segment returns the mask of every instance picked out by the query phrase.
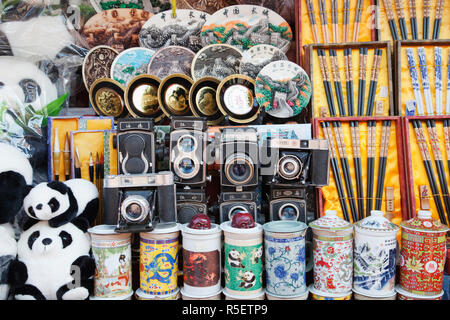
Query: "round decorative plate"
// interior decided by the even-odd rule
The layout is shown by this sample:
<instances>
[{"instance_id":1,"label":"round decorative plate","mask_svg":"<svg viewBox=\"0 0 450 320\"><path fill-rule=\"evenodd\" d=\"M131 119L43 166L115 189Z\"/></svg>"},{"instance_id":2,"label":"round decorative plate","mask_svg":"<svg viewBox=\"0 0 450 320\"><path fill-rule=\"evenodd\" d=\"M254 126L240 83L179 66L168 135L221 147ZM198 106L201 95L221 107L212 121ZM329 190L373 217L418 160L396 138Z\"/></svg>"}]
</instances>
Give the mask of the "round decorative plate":
<instances>
[{"instance_id":1,"label":"round decorative plate","mask_svg":"<svg viewBox=\"0 0 450 320\"><path fill-rule=\"evenodd\" d=\"M204 45L215 43L229 44L235 46L241 50L246 50L258 44L270 44L280 49L286 53L289 49L293 36L292 30L287 22L278 14L272 10L261 6L247 5L236 5L224 8L216 12L209 17L202 28L201 37Z\"/></svg>"},{"instance_id":2,"label":"round decorative plate","mask_svg":"<svg viewBox=\"0 0 450 320\"><path fill-rule=\"evenodd\" d=\"M203 77L211 76L221 80L233 74L239 74L239 69L240 61L242 58L242 52L232 46L221 44L214 44L205 47L198 52L195 56L192 63L192 76L195 81Z\"/></svg>"},{"instance_id":3,"label":"round decorative plate","mask_svg":"<svg viewBox=\"0 0 450 320\"><path fill-rule=\"evenodd\" d=\"M195 10L187 10L177 9L175 19L172 14L172 10L161 12L151 17L143 26L139 34L139 40L140 46L149 48L154 50L171 45L182 46L190 49L194 52L198 51L203 47L200 35L201 29L209 15L207 13Z\"/></svg>"},{"instance_id":4,"label":"round decorative plate","mask_svg":"<svg viewBox=\"0 0 450 320\"><path fill-rule=\"evenodd\" d=\"M110 77L111 71L111 66L114 60L119 53L114 49L110 47L102 45L92 48L88 53L84 59L82 69L82 73L83 81L88 91L95 80L102 78L106 78Z\"/></svg>"},{"instance_id":5,"label":"round decorative plate","mask_svg":"<svg viewBox=\"0 0 450 320\"><path fill-rule=\"evenodd\" d=\"M169 76L162 80L158 90L158 98L159 104L162 110L167 117L176 116L188 116L192 115L189 105L189 93L194 80L184 74L173 74Z\"/></svg>"},{"instance_id":6,"label":"round decorative plate","mask_svg":"<svg viewBox=\"0 0 450 320\"><path fill-rule=\"evenodd\" d=\"M260 71L268 64L275 61L288 60L284 52L277 48L271 45L260 44L255 46L244 52L240 65L240 73L248 76L255 80Z\"/></svg>"},{"instance_id":7,"label":"round decorative plate","mask_svg":"<svg viewBox=\"0 0 450 320\"><path fill-rule=\"evenodd\" d=\"M125 103L128 110L134 117L139 118L139 117L146 118L153 118L155 123L156 122L160 121L164 116L159 104L158 97L158 90L161 80L154 76L144 74L136 77L129 83L125 91Z\"/></svg>"},{"instance_id":8,"label":"round decorative plate","mask_svg":"<svg viewBox=\"0 0 450 320\"><path fill-rule=\"evenodd\" d=\"M154 53L151 49L137 47L128 49L120 53L115 59L112 64L111 69L111 78L117 81L126 87L131 80L135 77L142 74L146 73L149 62Z\"/></svg>"},{"instance_id":9,"label":"round decorative plate","mask_svg":"<svg viewBox=\"0 0 450 320\"><path fill-rule=\"evenodd\" d=\"M117 118L126 116L128 112L125 106L124 99L124 89L122 85L116 81L108 78L102 78L96 80L92 85L89 92L89 96L90 102L92 106L98 115L103 116L112 116Z\"/></svg>"},{"instance_id":10,"label":"round decorative plate","mask_svg":"<svg viewBox=\"0 0 450 320\"><path fill-rule=\"evenodd\" d=\"M184 74L191 78L191 66L195 53L190 49L179 46L169 46L160 49L154 54L148 65L147 72L149 74L156 76L162 80L168 76L177 73Z\"/></svg>"},{"instance_id":11,"label":"round decorative plate","mask_svg":"<svg viewBox=\"0 0 450 320\"><path fill-rule=\"evenodd\" d=\"M267 113L272 116L278 118L288 118L299 115L309 102L312 92L310 79L306 73L301 67L294 63L289 61L276 61L267 65L261 70L256 79L255 86L256 97L260 106L264 108Z\"/></svg>"},{"instance_id":12,"label":"round decorative plate","mask_svg":"<svg viewBox=\"0 0 450 320\"><path fill-rule=\"evenodd\" d=\"M230 120L237 123L248 123L256 119L259 113L260 109L254 94L254 80L246 76L238 74L234 74L224 79L219 85L216 94L216 98L218 106L223 115L227 115Z\"/></svg>"},{"instance_id":13,"label":"round decorative plate","mask_svg":"<svg viewBox=\"0 0 450 320\"><path fill-rule=\"evenodd\" d=\"M196 81L192 86L189 93L189 102L191 110L194 115L198 117L206 117L208 125L216 125L223 120L223 115L220 111L218 107L216 99L216 95L217 89L220 83L219 79L212 77L204 77Z\"/></svg>"},{"instance_id":14,"label":"round decorative plate","mask_svg":"<svg viewBox=\"0 0 450 320\"><path fill-rule=\"evenodd\" d=\"M91 17L85 24L80 33L91 49L92 48L101 45L107 45L115 49L120 52L128 48L139 46L138 39L138 35L143 25L153 14L143 10L137 9L119 8L117 9L105 10Z\"/></svg>"}]
</instances>

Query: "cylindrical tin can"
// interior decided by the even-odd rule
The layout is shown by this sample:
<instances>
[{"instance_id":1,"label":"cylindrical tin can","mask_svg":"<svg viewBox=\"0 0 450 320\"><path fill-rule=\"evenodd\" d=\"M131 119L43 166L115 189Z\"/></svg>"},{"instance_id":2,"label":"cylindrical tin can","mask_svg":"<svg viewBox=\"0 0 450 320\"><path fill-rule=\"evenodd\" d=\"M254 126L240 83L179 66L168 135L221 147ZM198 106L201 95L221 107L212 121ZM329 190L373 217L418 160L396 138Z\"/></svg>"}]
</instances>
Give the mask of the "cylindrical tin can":
<instances>
[{"instance_id":1,"label":"cylindrical tin can","mask_svg":"<svg viewBox=\"0 0 450 320\"><path fill-rule=\"evenodd\" d=\"M442 297L444 293L444 290L439 293L435 295L427 295L429 296L413 294L404 290L399 286L396 287L398 301L399 300L442 300Z\"/></svg>"},{"instance_id":2,"label":"cylindrical tin can","mask_svg":"<svg viewBox=\"0 0 450 320\"><path fill-rule=\"evenodd\" d=\"M171 296L175 291L179 290L177 284L178 265L179 243L179 226L174 223L172 224L157 224L152 232L140 232L140 288L146 295L163 296Z\"/></svg>"},{"instance_id":3,"label":"cylindrical tin can","mask_svg":"<svg viewBox=\"0 0 450 320\"><path fill-rule=\"evenodd\" d=\"M173 293L166 295L154 295L145 293L141 288L140 288L136 290L135 296L137 300L178 300L180 296L180 292L177 288Z\"/></svg>"},{"instance_id":4,"label":"cylindrical tin can","mask_svg":"<svg viewBox=\"0 0 450 320\"><path fill-rule=\"evenodd\" d=\"M221 263L220 259L221 253L221 237L222 231L218 225L212 223L210 229L193 229L188 227L188 223L182 226L183 254L183 291L186 296L203 296L207 297L217 295L221 290L221 269L220 271Z\"/></svg>"},{"instance_id":5,"label":"cylindrical tin can","mask_svg":"<svg viewBox=\"0 0 450 320\"><path fill-rule=\"evenodd\" d=\"M418 216L407 221L401 223L402 232L401 237L400 276L400 288L413 295L432 296L439 295L442 291L444 267L446 252L446 233L449 229L447 226L432 218L431 212L427 211L419 211Z\"/></svg>"},{"instance_id":6,"label":"cylindrical tin can","mask_svg":"<svg viewBox=\"0 0 450 320\"><path fill-rule=\"evenodd\" d=\"M220 227L224 233L225 260L224 262L225 284L224 294L229 294L231 298L235 296L244 298L260 294L263 290L262 283L262 276L263 236L263 227L258 223L254 228L246 229L235 228L231 226L231 221L221 223Z\"/></svg>"},{"instance_id":7,"label":"cylindrical tin can","mask_svg":"<svg viewBox=\"0 0 450 320\"><path fill-rule=\"evenodd\" d=\"M445 272L448 274L450 274L450 238L448 238L446 242L446 257Z\"/></svg>"},{"instance_id":8,"label":"cylindrical tin can","mask_svg":"<svg viewBox=\"0 0 450 320\"><path fill-rule=\"evenodd\" d=\"M221 296L222 290L221 290L214 294L210 295L195 295L189 294L186 292L184 287L180 289L182 299L185 300L221 300Z\"/></svg>"},{"instance_id":9,"label":"cylindrical tin can","mask_svg":"<svg viewBox=\"0 0 450 320\"><path fill-rule=\"evenodd\" d=\"M279 296L285 298L293 298L297 296L304 296L307 291L306 280L306 272L312 269L313 260L309 259L308 267L306 264L306 247L305 234L308 226L303 222L295 221L282 220L267 223L263 225L264 233L266 281L266 294L274 299ZM310 241L308 242L310 250L312 249Z\"/></svg>"},{"instance_id":10,"label":"cylindrical tin can","mask_svg":"<svg viewBox=\"0 0 450 320\"><path fill-rule=\"evenodd\" d=\"M338 217L336 211L327 210L324 216L308 224L312 228L313 234L314 279L313 290L315 295L320 294L330 298L337 294L338 297L350 295L352 291L353 253L353 225L350 223Z\"/></svg>"},{"instance_id":11,"label":"cylindrical tin can","mask_svg":"<svg viewBox=\"0 0 450 320\"><path fill-rule=\"evenodd\" d=\"M392 297L395 293L395 278L396 264L397 242L396 236L400 228L384 217L382 211L372 210L370 216L355 223L354 262L353 291L363 296L376 297Z\"/></svg>"},{"instance_id":12,"label":"cylindrical tin can","mask_svg":"<svg viewBox=\"0 0 450 320\"><path fill-rule=\"evenodd\" d=\"M324 294L323 292L319 291L317 291L314 287L314 285L311 285L309 291L311 295L312 300L351 300L352 296L352 291L344 293L335 293L337 294L328 293Z\"/></svg>"},{"instance_id":13,"label":"cylindrical tin can","mask_svg":"<svg viewBox=\"0 0 450 320\"><path fill-rule=\"evenodd\" d=\"M96 267L94 281L94 294L96 298L112 299L116 299L120 300L124 297L132 294L131 249L131 233L118 233L114 232L115 226L105 225L98 225L88 230L91 236L92 246L92 251L95 261Z\"/></svg>"}]
</instances>

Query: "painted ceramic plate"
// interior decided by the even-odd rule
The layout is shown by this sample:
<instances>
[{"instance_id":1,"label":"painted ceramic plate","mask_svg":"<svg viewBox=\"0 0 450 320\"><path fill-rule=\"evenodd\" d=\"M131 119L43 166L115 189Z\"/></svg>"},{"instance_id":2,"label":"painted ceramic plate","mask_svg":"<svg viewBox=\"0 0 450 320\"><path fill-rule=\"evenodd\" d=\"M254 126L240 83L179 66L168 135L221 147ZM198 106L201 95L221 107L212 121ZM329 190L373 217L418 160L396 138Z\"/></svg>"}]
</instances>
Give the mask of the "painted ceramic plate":
<instances>
[{"instance_id":1,"label":"painted ceramic plate","mask_svg":"<svg viewBox=\"0 0 450 320\"><path fill-rule=\"evenodd\" d=\"M156 51L149 63L147 69L147 73L159 77L157 78L163 79L170 75L178 73L191 77L191 66L195 53L189 49L179 46L168 46L160 49Z\"/></svg>"},{"instance_id":2,"label":"painted ceramic plate","mask_svg":"<svg viewBox=\"0 0 450 320\"><path fill-rule=\"evenodd\" d=\"M90 89L89 94L90 103L98 115L105 116L112 116L117 118L126 116L128 112L125 106L124 99L124 89L122 85L116 81L108 78L104 78L100 79L97 79L92 85Z\"/></svg>"},{"instance_id":3,"label":"painted ceramic plate","mask_svg":"<svg viewBox=\"0 0 450 320\"><path fill-rule=\"evenodd\" d=\"M222 80L230 75L239 73L239 67L242 56L242 52L230 45L219 44L215 44L204 47L196 54L192 63L192 76L194 80L209 76Z\"/></svg>"},{"instance_id":4,"label":"painted ceramic plate","mask_svg":"<svg viewBox=\"0 0 450 320\"><path fill-rule=\"evenodd\" d=\"M244 52L243 53L243 57L240 64L240 73L249 76L250 78L255 79L260 71L268 64L275 61L288 60L284 52L274 46L270 45L260 44L262 45L257 45Z\"/></svg>"},{"instance_id":5,"label":"painted ceramic plate","mask_svg":"<svg viewBox=\"0 0 450 320\"><path fill-rule=\"evenodd\" d=\"M289 61L276 61L267 65L261 70L256 79L255 86L256 97L260 106L264 108L267 113L272 116L278 118L288 118L299 115L309 102L312 92L310 79L306 73L301 67L294 63Z\"/></svg>"},{"instance_id":6,"label":"painted ceramic plate","mask_svg":"<svg viewBox=\"0 0 450 320\"><path fill-rule=\"evenodd\" d=\"M143 26L139 34L139 40L140 46L149 48L155 50L171 45L182 46L190 49L194 52L198 51L203 47L200 35L201 29L209 15L210 14L195 10L185 10L177 9L175 19L172 14L172 10L162 12L151 17Z\"/></svg>"},{"instance_id":7,"label":"painted ceramic plate","mask_svg":"<svg viewBox=\"0 0 450 320\"><path fill-rule=\"evenodd\" d=\"M215 43L220 43L233 45L241 50L247 50L258 44L270 44L280 49L285 53L289 50L290 44L293 38L293 33L288 23L277 13L267 8L261 6L247 5L236 5L227 7L220 10L211 15L204 24L201 34L203 45Z\"/></svg>"},{"instance_id":8,"label":"painted ceramic plate","mask_svg":"<svg viewBox=\"0 0 450 320\"><path fill-rule=\"evenodd\" d=\"M220 82L217 78L211 77L206 77L198 80L194 83L190 90L189 97L189 101L192 113L198 117L206 117L208 125L216 125L223 120L223 115L220 111L217 104L216 98L216 94L218 86Z\"/></svg>"},{"instance_id":9,"label":"painted ceramic plate","mask_svg":"<svg viewBox=\"0 0 450 320\"><path fill-rule=\"evenodd\" d=\"M174 116L187 116L192 115L189 105L189 94L193 81L191 78L183 74L172 74L161 81L158 91L158 98L159 104L161 108L165 115L169 117Z\"/></svg>"},{"instance_id":10,"label":"painted ceramic plate","mask_svg":"<svg viewBox=\"0 0 450 320\"><path fill-rule=\"evenodd\" d=\"M146 73L149 62L154 53L155 52L151 50L146 48L131 48L122 52L117 56L112 64L111 69L111 78L117 81L126 87L133 78L139 75Z\"/></svg>"},{"instance_id":11,"label":"painted ceramic plate","mask_svg":"<svg viewBox=\"0 0 450 320\"><path fill-rule=\"evenodd\" d=\"M137 118L141 117L146 118L153 118L155 123L159 121L164 117L164 115L159 105L158 96L158 90L161 80L154 76L144 74L136 77L129 83L125 91L125 103L127 108L132 115Z\"/></svg>"},{"instance_id":12,"label":"painted ceramic plate","mask_svg":"<svg viewBox=\"0 0 450 320\"><path fill-rule=\"evenodd\" d=\"M110 47L106 46L98 46L91 49L86 56L83 63L82 70L82 75L85 86L88 91L95 80L102 78L106 78L110 77L111 73L111 66L114 60L119 53L114 49Z\"/></svg>"},{"instance_id":13,"label":"painted ceramic plate","mask_svg":"<svg viewBox=\"0 0 450 320\"><path fill-rule=\"evenodd\" d=\"M224 79L219 85L216 94L216 98L218 106L223 115L226 115L232 121L238 123L248 123L256 119L260 110L259 106L254 93L254 80L246 76L238 74L234 74Z\"/></svg>"},{"instance_id":14,"label":"painted ceramic plate","mask_svg":"<svg viewBox=\"0 0 450 320\"><path fill-rule=\"evenodd\" d=\"M107 45L115 49L120 52L128 48L139 46L138 40L138 36L142 26L153 14L144 10L136 9L119 8L117 9L106 10L91 17L85 24L80 33L91 49L92 48L101 45Z\"/></svg>"}]
</instances>

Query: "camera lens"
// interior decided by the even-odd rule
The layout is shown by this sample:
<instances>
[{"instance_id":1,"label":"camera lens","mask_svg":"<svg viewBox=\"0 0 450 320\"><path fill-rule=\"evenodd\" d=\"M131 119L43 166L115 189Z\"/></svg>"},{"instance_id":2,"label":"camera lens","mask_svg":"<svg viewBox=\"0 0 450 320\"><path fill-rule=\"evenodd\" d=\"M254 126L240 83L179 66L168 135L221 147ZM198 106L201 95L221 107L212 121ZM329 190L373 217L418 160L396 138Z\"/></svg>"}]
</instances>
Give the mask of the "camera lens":
<instances>
[{"instance_id":1,"label":"camera lens","mask_svg":"<svg viewBox=\"0 0 450 320\"><path fill-rule=\"evenodd\" d=\"M295 156L291 155L288 155L281 157L278 162L278 172L281 177L287 180L293 180L297 178L300 174L303 168L303 165L299 158Z\"/></svg>"},{"instance_id":2,"label":"camera lens","mask_svg":"<svg viewBox=\"0 0 450 320\"><path fill-rule=\"evenodd\" d=\"M225 162L225 174L230 182L236 185L241 185L247 183L253 176L254 169L253 168L253 163L250 158L246 155L242 154L235 154L229 158Z\"/></svg>"},{"instance_id":3,"label":"camera lens","mask_svg":"<svg viewBox=\"0 0 450 320\"><path fill-rule=\"evenodd\" d=\"M195 165L192 159L186 158L185 158L180 161L178 166L180 170L182 173L187 175L192 173L194 169Z\"/></svg>"},{"instance_id":4,"label":"camera lens","mask_svg":"<svg viewBox=\"0 0 450 320\"><path fill-rule=\"evenodd\" d=\"M242 206L233 206L229 211L229 212L228 216L230 221L231 221L236 213L241 212L245 213L249 213L247 209L248 208L246 208Z\"/></svg>"},{"instance_id":5,"label":"camera lens","mask_svg":"<svg viewBox=\"0 0 450 320\"><path fill-rule=\"evenodd\" d=\"M280 207L278 214L281 221L282 220L294 220L294 221L298 220L299 212L298 208L291 204L286 204Z\"/></svg>"},{"instance_id":6,"label":"camera lens","mask_svg":"<svg viewBox=\"0 0 450 320\"><path fill-rule=\"evenodd\" d=\"M150 211L150 205L148 201L144 197L137 195L131 195L124 200L121 205L121 214L123 218L127 221L131 223L139 223L143 221L148 215Z\"/></svg>"},{"instance_id":7,"label":"camera lens","mask_svg":"<svg viewBox=\"0 0 450 320\"><path fill-rule=\"evenodd\" d=\"M193 152L196 148L196 141L192 136L188 135L183 135L178 141L178 147L181 152L188 153Z\"/></svg>"},{"instance_id":8,"label":"camera lens","mask_svg":"<svg viewBox=\"0 0 450 320\"><path fill-rule=\"evenodd\" d=\"M199 163L195 162L193 158L185 157L182 157L175 159L174 164L175 173L180 177L184 179L189 179L193 177L198 173L199 169Z\"/></svg>"}]
</instances>

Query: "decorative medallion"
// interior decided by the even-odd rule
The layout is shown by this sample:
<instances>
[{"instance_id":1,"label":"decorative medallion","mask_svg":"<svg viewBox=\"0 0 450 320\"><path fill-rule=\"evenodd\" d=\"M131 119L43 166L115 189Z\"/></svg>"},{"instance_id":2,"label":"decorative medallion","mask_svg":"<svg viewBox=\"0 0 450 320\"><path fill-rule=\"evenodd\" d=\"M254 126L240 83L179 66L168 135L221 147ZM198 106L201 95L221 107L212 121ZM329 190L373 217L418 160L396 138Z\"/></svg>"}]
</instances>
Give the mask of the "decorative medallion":
<instances>
[{"instance_id":1,"label":"decorative medallion","mask_svg":"<svg viewBox=\"0 0 450 320\"><path fill-rule=\"evenodd\" d=\"M179 74L183 74L191 78L191 66L195 53L189 49L179 46L170 46L162 48L155 52L153 56L148 65L147 72L148 74L156 76L162 80L168 76L178 73Z\"/></svg>"},{"instance_id":2,"label":"decorative medallion","mask_svg":"<svg viewBox=\"0 0 450 320\"><path fill-rule=\"evenodd\" d=\"M165 115L169 117L174 116L187 116L192 115L189 105L189 92L193 83L193 80L187 76L183 74L172 74L164 79L161 83L158 90L158 98L160 106Z\"/></svg>"},{"instance_id":3,"label":"decorative medallion","mask_svg":"<svg viewBox=\"0 0 450 320\"><path fill-rule=\"evenodd\" d=\"M149 62L155 51L145 48L141 48L131 48L124 51L118 55L112 64L111 69L111 78L117 81L126 87L133 78L139 75L146 73Z\"/></svg>"},{"instance_id":4,"label":"decorative medallion","mask_svg":"<svg viewBox=\"0 0 450 320\"><path fill-rule=\"evenodd\" d=\"M190 91L189 98L190 107L193 114L198 117L206 117L208 125L216 125L223 120L223 115L220 111L217 104L216 98L216 94L218 86L220 82L217 78L210 77L206 77L200 79L194 83Z\"/></svg>"},{"instance_id":5,"label":"decorative medallion","mask_svg":"<svg viewBox=\"0 0 450 320\"><path fill-rule=\"evenodd\" d=\"M98 46L91 49L86 56L83 63L82 70L82 74L84 83L88 91L95 80L102 78L106 78L110 77L111 71L111 66L114 60L119 53L114 49L110 47L106 46Z\"/></svg>"},{"instance_id":6,"label":"decorative medallion","mask_svg":"<svg viewBox=\"0 0 450 320\"><path fill-rule=\"evenodd\" d=\"M122 85L114 80L107 78L102 78L96 80L91 86L89 94L90 102L92 106L98 115L103 116L124 117L128 113L125 107L124 98L124 89Z\"/></svg>"}]
</instances>

